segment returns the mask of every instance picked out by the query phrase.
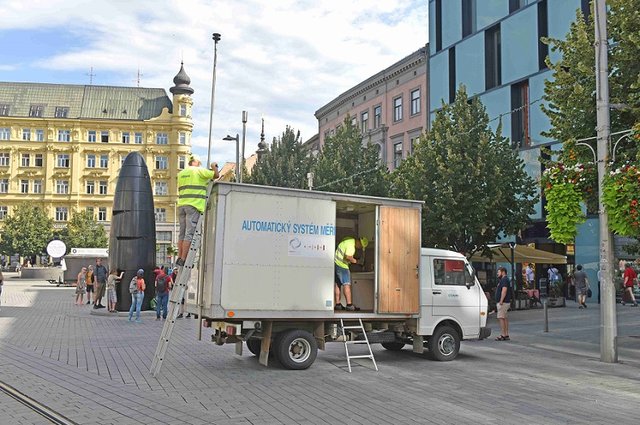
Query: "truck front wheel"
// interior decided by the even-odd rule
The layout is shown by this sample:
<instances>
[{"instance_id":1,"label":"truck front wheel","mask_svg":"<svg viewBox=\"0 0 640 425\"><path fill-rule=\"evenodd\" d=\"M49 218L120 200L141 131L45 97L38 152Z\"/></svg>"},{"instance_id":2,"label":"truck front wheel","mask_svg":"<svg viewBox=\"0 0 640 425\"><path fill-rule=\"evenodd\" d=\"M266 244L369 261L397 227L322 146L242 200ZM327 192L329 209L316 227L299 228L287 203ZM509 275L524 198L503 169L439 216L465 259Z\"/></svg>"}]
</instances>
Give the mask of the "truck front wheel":
<instances>
[{"instance_id":1,"label":"truck front wheel","mask_svg":"<svg viewBox=\"0 0 640 425\"><path fill-rule=\"evenodd\" d=\"M449 326L440 326L435 331L432 336L429 337L427 344L427 349L428 347L430 357L439 361L449 361L455 359L458 354L460 346L460 336L456 330Z\"/></svg>"},{"instance_id":2,"label":"truck front wheel","mask_svg":"<svg viewBox=\"0 0 640 425\"><path fill-rule=\"evenodd\" d=\"M296 329L283 331L275 340L274 352L276 353L277 358L286 369L297 370L307 369L316 360L318 345L313 335L306 331Z\"/></svg>"}]
</instances>

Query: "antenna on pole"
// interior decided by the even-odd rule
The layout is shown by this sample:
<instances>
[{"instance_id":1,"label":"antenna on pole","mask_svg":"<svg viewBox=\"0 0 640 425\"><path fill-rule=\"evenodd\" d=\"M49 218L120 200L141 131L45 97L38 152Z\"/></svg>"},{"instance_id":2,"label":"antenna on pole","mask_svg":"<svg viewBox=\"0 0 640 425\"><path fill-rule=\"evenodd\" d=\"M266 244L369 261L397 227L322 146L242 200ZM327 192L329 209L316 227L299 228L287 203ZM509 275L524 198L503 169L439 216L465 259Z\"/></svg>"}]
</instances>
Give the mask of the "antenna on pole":
<instances>
[{"instance_id":1,"label":"antenna on pole","mask_svg":"<svg viewBox=\"0 0 640 425\"><path fill-rule=\"evenodd\" d=\"M90 76L88 77L90 78L89 85L91 85L93 84L93 77L97 75L93 73L93 67L90 67L90 72L84 75Z\"/></svg>"},{"instance_id":2,"label":"antenna on pole","mask_svg":"<svg viewBox=\"0 0 640 425\"><path fill-rule=\"evenodd\" d=\"M137 87L140 87L141 77L145 74L141 73L139 66L138 68L137 71L137 77L135 81L136 81L137 85Z\"/></svg>"}]
</instances>

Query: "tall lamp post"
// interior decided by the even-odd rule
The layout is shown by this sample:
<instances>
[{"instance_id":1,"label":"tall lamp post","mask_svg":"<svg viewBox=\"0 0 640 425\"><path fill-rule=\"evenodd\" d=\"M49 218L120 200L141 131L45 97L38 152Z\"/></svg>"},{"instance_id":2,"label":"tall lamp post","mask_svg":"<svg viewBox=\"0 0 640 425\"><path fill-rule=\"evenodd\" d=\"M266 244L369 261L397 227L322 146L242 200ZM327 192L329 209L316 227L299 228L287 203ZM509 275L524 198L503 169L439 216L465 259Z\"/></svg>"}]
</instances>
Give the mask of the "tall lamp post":
<instances>
[{"instance_id":1,"label":"tall lamp post","mask_svg":"<svg viewBox=\"0 0 640 425\"><path fill-rule=\"evenodd\" d=\"M237 135L235 137L228 135L222 139L225 141L235 141L236 143L236 153L235 174L236 182L240 182L239 158L240 154L239 143L240 139L239 134L235 134Z\"/></svg>"},{"instance_id":2,"label":"tall lamp post","mask_svg":"<svg viewBox=\"0 0 640 425\"><path fill-rule=\"evenodd\" d=\"M242 175L244 168L245 149L246 133L246 127L248 118L248 114L247 111L242 111L242 121L243 125L242 138L241 159L240 163L239 182L242 183Z\"/></svg>"},{"instance_id":3,"label":"tall lamp post","mask_svg":"<svg viewBox=\"0 0 640 425\"><path fill-rule=\"evenodd\" d=\"M217 33L213 33L212 38L214 42L214 56L212 76L212 85L211 102L210 109L209 132L208 141L207 164L207 168L210 168L211 147L212 141L212 124L214 108L215 91L216 75L217 53L217 44L221 38L221 34Z\"/></svg>"}]
</instances>

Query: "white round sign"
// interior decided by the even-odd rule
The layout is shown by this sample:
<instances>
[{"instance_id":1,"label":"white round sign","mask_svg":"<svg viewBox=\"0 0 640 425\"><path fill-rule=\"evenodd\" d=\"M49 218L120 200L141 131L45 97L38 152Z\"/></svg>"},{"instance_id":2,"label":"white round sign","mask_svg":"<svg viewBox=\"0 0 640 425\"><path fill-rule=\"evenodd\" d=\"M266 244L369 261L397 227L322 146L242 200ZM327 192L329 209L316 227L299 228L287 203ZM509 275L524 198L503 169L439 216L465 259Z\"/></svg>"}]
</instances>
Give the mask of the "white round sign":
<instances>
[{"instance_id":1,"label":"white round sign","mask_svg":"<svg viewBox=\"0 0 640 425\"><path fill-rule=\"evenodd\" d=\"M65 255L67 249L66 245L63 241L59 240L52 240L47 246L46 251L50 256L55 258L59 258Z\"/></svg>"}]
</instances>

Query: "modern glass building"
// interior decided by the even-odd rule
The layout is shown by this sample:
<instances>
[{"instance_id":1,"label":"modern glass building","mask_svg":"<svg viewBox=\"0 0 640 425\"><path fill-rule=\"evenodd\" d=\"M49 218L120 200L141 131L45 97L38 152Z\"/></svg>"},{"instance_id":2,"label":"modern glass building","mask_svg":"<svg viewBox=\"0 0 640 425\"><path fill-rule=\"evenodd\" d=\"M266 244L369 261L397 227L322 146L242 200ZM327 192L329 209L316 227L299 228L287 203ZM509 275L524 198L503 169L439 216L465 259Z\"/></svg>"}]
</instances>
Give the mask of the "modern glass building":
<instances>
[{"instance_id":1,"label":"modern glass building","mask_svg":"<svg viewBox=\"0 0 640 425\"><path fill-rule=\"evenodd\" d=\"M430 122L443 103L451 103L460 84L465 84L469 96L478 96L486 107L494 129L502 122L503 133L519 151L531 176L537 180L541 177L542 167L539 161L541 147L560 148L560 142L544 137L541 133L550 128L550 122L539 106L543 103L544 81L553 77L545 62L545 58L557 59L559 54L553 52L540 41L541 37L564 39L579 9L584 15L589 13L589 0L429 0L429 104ZM597 282L596 272L598 261L598 219L593 217L580 227L575 246L559 245L548 239L543 204L540 200L532 217L533 225L516 238L518 243L531 244L545 250L568 255L573 264L583 264L593 283ZM536 278L546 277L547 265L537 264Z\"/></svg>"}]
</instances>

